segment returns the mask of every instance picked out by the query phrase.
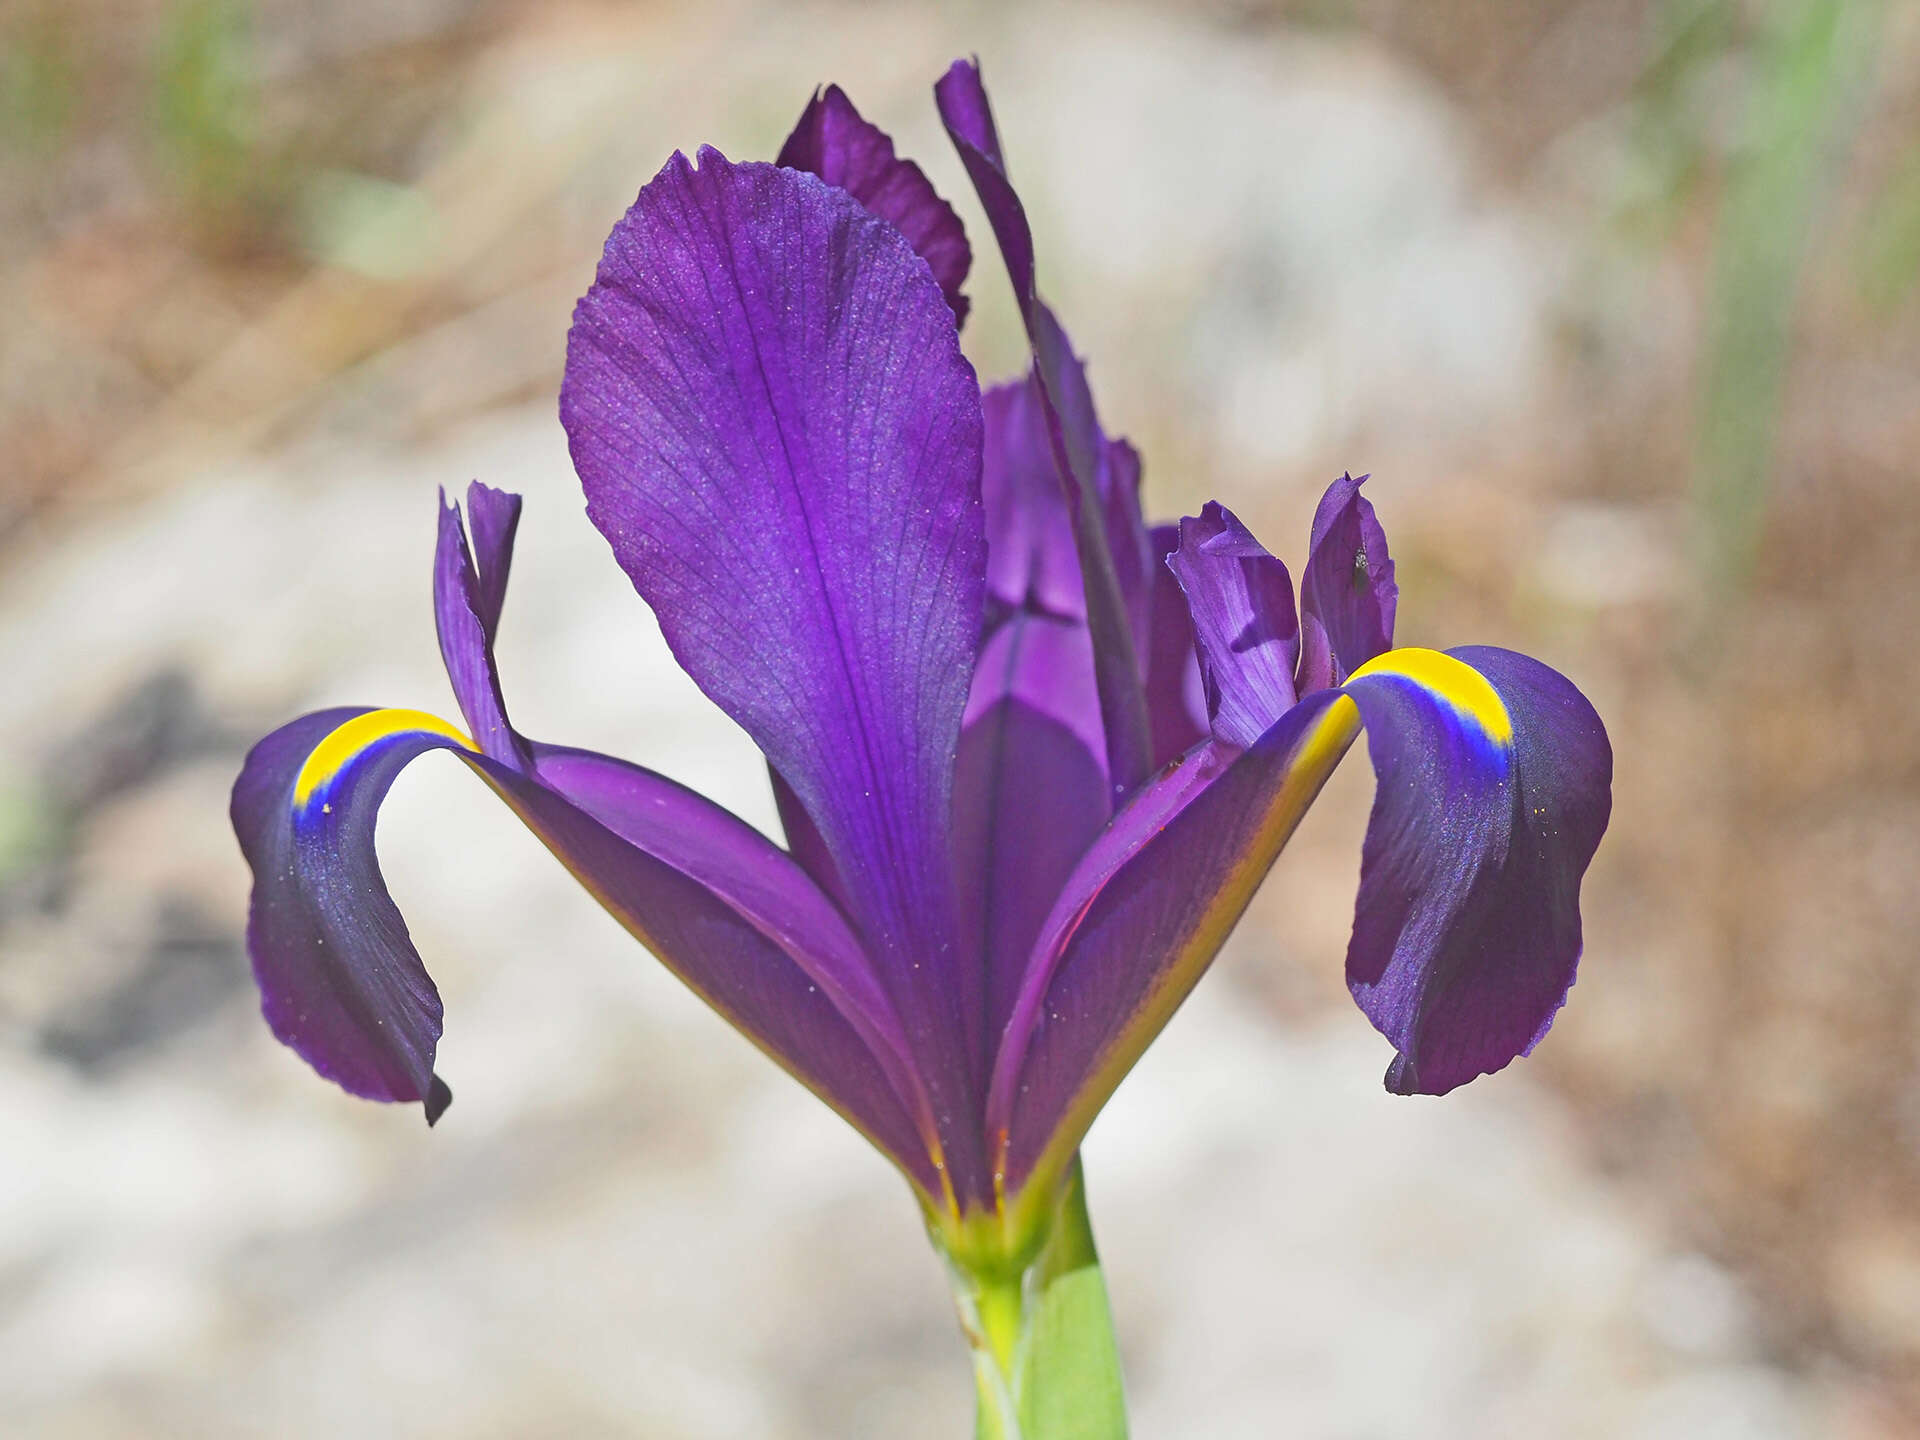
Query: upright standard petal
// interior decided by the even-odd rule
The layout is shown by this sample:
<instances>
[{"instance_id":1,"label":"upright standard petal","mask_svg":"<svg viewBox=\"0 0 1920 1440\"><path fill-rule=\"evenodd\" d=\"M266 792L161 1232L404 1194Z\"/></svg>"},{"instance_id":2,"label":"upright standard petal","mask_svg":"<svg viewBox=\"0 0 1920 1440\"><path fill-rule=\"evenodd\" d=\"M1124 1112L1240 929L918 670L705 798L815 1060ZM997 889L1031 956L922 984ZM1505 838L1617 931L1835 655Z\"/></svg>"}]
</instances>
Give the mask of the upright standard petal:
<instances>
[{"instance_id":1,"label":"upright standard petal","mask_svg":"<svg viewBox=\"0 0 1920 1440\"><path fill-rule=\"evenodd\" d=\"M992 387L982 396L986 433L983 485L988 544L989 626L1012 608L1024 605L1039 614L1090 620L1089 604L1075 532L1074 511L1058 476L1045 389L1032 374L1024 379ZM1153 547L1141 515L1141 468L1138 454L1128 442L1102 437L1094 420L1092 436L1102 455L1094 471L1100 522L1119 585L1124 622L1143 658L1148 648L1155 591Z\"/></svg>"},{"instance_id":2,"label":"upright standard petal","mask_svg":"<svg viewBox=\"0 0 1920 1440\"><path fill-rule=\"evenodd\" d=\"M680 664L753 738L811 817L844 885L847 901L907 1027L917 1067L928 1083L958 1190L976 1195L984 1181L965 1031L970 986L957 941L950 833L952 768L982 625L985 549L980 500L981 401L943 295L899 231L817 177L766 165L735 165L709 149L698 168L676 155L616 227L571 331L560 409L592 517L659 623Z\"/></svg>"},{"instance_id":3,"label":"upright standard petal","mask_svg":"<svg viewBox=\"0 0 1920 1440\"><path fill-rule=\"evenodd\" d=\"M1091 643L1083 624L1022 611L996 630L981 655L956 769L955 849L963 918L979 949L983 988L973 1039L984 1070L1013 1006L1034 938L1063 882L1110 816L1109 793L1094 685Z\"/></svg>"},{"instance_id":4,"label":"upright standard petal","mask_svg":"<svg viewBox=\"0 0 1920 1440\"><path fill-rule=\"evenodd\" d=\"M1291 579L1283 563L1268 553L1238 519L1216 502L1208 502L1200 517L1185 518L1180 524L1180 545L1168 562L1185 596L1196 637L1214 735L1240 749L1251 745L1295 702L1294 679L1300 656L1300 634Z\"/></svg>"},{"instance_id":5,"label":"upright standard petal","mask_svg":"<svg viewBox=\"0 0 1920 1440\"><path fill-rule=\"evenodd\" d=\"M1328 488L1317 509L1312 529L1308 561L1302 576L1302 610L1325 630L1333 662L1333 684L1337 684L1368 661L1392 647L1398 592L1386 539L1370 502L1361 493L1366 477L1343 476Z\"/></svg>"},{"instance_id":6,"label":"upright standard petal","mask_svg":"<svg viewBox=\"0 0 1920 1440\"><path fill-rule=\"evenodd\" d=\"M1448 653L1399 649L1362 668L1344 688L1363 715L1378 786L1366 840L1347 975L1355 1000L1399 1052L1386 1081L1395 1093L1443 1093L1530 1052L1546 1032L1573 981L1581 949L1579 886L1610 813L1611 750L1597 713L1572 684L1545 665L1510 651L1472 646Z\"/></svg>"},{"instance_id":7,"label":"upright standard petal","mask_svg":"<svg viewBox=\"0 0 1920 1440\"><path fill-rule=\"evenodd\" d=\"M1083 364L1048 306L1036 303L1028 326L1033 339L1034 368L1059 478L1066 494L1083 584L1088 628L1092 637L1110 768L1117 797L1131 793L1149 774L1151 732L1145 697L1143 661L1151 593L1148 581L1149 542L1140 513L1138 460L1130 447L1107 440L1100 426Z\"/></svg>"},{"instance_id":8,"label":"upright standard petal","mask_svg":"<svg viewBox=\"0 0 1920 1440\"><path fill-rule=\"evenodd\" d=\"M1331 642L1323 625L1315 615L1303 614L1301 618L1301 655L1295 681L1296 695L1305 696L1336 684L1335 665Z\"/></svg>"},{"instance_id":9,"label":"upright standard petal","mask_svg":"<svg viewBox=\"0 0 1920 1440\"><path fill-rule=\"evenodd\" d=\"M1030 379L990 389L983 398L986 432L983 486L988 542L988 633L975 672L956 773L955 848L964 929L982 951L976 967L985 977L973 1040L984 1064L1009 1012L1031 942L1060 884L1111 812L1106 750L1084 594L1066 499L1056 476L1038 384Z\"/></svg>"},{"instance_id":10,"label":"upright standard petal","mask_svg":"<svg viewBox=\"0 0 1920 1440\"><path fill-rule=\"evenodd\" d=\"M1147 672L1152 630L1151 613L1155 589L1153 571L1156 559L1142 510L1142 461L1133 444L1123 439L1105 439L1097 487L1108 545L1114 560L1115 572L1143 681Z\"/></svg>"},{"instance_id":11,"label":"upright standard petal","mask_svg":"<svg viewBox=\"0 0 1920 1440\"><path fill-rule=\"evenodd\" d=\"M977 61L955 61L934 89L940 115L983 205L1012 282L1016 298L1024 316L1036 301L1032 237L1024 209L1008 178L998 134Z\"/></svg>"},{"instance_id":12,"label":"upright standard petal","mask_svg":"<svg viewBox=\"0 0 1920 1440\"><path fill-rule=\"evenodd\" d=\"M985 433L982 485L988 552L987 581L989 625L1022 608L1059 619L1084 619L1086 601L1068 501L1057 476L1040 386L1031 377L989 388L982 396ZM1098 696L1091 697L1097 721Z\"/></svg>"},{"instance_id":13,"label":"upright standard petal","mask_svg":"<svg viewBox=\"0 0 1920 1440\"><path fill-rule=\"evenodd\" d=\"M870 211L896 226L931 269L959 323L964 325L969 303L960 290L970 267L971 253L961 221L916 164L896 156L890 136L863 118L837 84L813 96L777 158L778 165L811 173L848 192Z\"/></svg>"},{"instance_id":14,"label":"upright standard petal","mask_svg":"<svg viewBox=\"0 0 1920 1440\"><path fill-rule=\"evenodd\" d=\"M1114 462L1097 419L1083 367L1055 316L1039 299L1035 282L1031 234L1024 210L1010 182L977 62L957 61L934 87L941 116L994 229L1029 339L1044 417L1057 475L1067 497L1081 567L1112 780L1118 795L1130 793L1149 772L1152 745L1140 657L1145 641L1131 617L1143 616L1148 592L1148 546L1144 526L1137 524L1116 553L1101 487L1102 470ZM1126 585L1131 576L1137 602L1130 605Z\"/></svg>"},{"instance_id":15,"label":"upright standard petal","mask_svg":"<svg viewBox=\"0 0 1920 1440\"><path fill-rule=\"evenodd\" d=\"M1151 570L1153 575L1146 685L1153 746L1152 764L1157 772L1208 734L1207 704L1197 659L1193 621L1181 585L1166 562L1179 545L1180 533L1178 525L1161 525L1150 531Z\"/></svg>"},{"instance_id":16,"label":"upright standard petal","mask_svg":"<svg viewBox=\"0 0 1920 1440\"><path fill-rule=\"evenodd\" d=\"M520 497L473 482L468 491L468 509L473 522L478 560L470 549L460 510L442 494L435 564L434 591L436 626L443 662L469 730L482 752L513 769L526 766L524 747L508 719L493 654L520 507Z\"/></svg>"}]
</instances>

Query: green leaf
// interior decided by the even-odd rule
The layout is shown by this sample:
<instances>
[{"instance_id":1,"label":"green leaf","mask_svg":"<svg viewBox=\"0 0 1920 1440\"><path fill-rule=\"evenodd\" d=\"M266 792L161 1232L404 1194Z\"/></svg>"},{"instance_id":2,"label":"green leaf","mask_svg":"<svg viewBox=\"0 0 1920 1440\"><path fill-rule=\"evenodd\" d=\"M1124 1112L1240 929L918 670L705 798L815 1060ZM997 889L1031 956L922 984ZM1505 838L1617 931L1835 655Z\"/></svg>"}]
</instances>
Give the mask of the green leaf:
<instances>
[{"instance_id":1,"label":"green leaf","mask_svg":"<svg viewBox=\"0 0 1920 1440\"><path fill-rule=\"evenodd\" d=\"M1108 1296L1087 1213L1083 1178L1076 1160L1048 1245L1035 1266L1034 1291L1021 1357L1019 1401L1025 1440L1126 1440L1127 1426L1123 1381Z\"/></svg>"},{"instance_id":2,"label":"green leaf","mask_svg":"<svg viewBox=\"0 0 1920 1440\"><path fill-rule=\"evenodd\" d=\"M1790 356L1793 314L1803 262L1872 68L1882 10L1881 0L1795 0L1772 7L1755 62L1753 86L1717 229L1712 290L1705 318L1704 385L1696 424L1694 489L1713 615L1743 589L1754 563L1765 519Z\"/></svg>"}]
</instances>

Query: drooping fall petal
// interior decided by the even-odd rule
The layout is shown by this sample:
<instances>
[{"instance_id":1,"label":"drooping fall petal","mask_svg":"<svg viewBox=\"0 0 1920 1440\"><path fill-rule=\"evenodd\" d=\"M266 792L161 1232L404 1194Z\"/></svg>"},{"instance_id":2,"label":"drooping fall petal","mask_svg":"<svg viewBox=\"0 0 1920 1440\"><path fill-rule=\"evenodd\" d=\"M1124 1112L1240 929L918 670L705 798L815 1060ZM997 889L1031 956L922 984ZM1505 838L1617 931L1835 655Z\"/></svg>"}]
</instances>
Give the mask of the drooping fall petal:
<instances>
[{"instance_id":1,"label":"drooping fall petal","mask_svg":"<svg viewBox=\"0 0 1920 1440\"><path fill-rule=\"evenodd\" d=\"M752 737L804 807L833 858L855 921L907 1028L917 1068L931 1088L956 1186L985 1184L965 1047L968 978L960 962L950 839L952 767L980 633L986 558L980 499L981 401L943 293L898 230L817 177L768 165L734 164L708 149L697 167L676 155L615 228L570 336L560 410L593 519L658 621L679 663Z\"/></svg>"},{"instance_id":2,"label":"drooping fall petal","mask_svg":"<svg viewBox=\"0 0 1920 1440\"><path fill-rule=\"evenodd\" d=\"M231 816L255 878L247 940L269 1027L321 1073L355 1094L382 1100L423 1102L432 1121L452 1097L432 1068L442 1020L441 1000L384 885L373 846L377 810L402 767L426 752L449 749L480 774L612 914L730 1021L866 1133L932 1195L939 1193L923 1136L895 1085L905 1066L885 1063L831 992L838 978L861 984L851 937L830 932L826 902L759 917L711 888L715 873L733 873L747 896L768 900L768 890L806 894L811 882L777 874L778 853L713 858L700 878L636 847L553 790L479 753L451 726L423 712L343 709L304 716L256 745L235 789ZM698 797L648 775L663 828L738 826L737 843L750 846L752 831ZM794 951L765 933L776 928Z\"/></svg>"},{"instance_id":3,"label":"drooping fall petal","mask_svg":"<svg viewBox=\"0 0 1920 1440\"><path fill-rule=\"evenodd\" d=\"M1571 683L1544 665L1508 651L1475 647L1445 654L1416 648L1385 651L1357 664L1324 722L1330 728L1364 724L1377 780L1347 968L1355 1000L1400 1052L1388 1079L1395 1091L1440 1093L1506 1064L1538 1043L1571 985L1580 950L1579 883L1608 820L1611 755L1599 717ZM1184 533L1212 535L1177 556L1175 568L1193 608L1203 669L1210 675L1216 733L1231 709L1234 729L1278 722L1285 713L1286 648L1249 643L1293 618L1282 570L1246 531L1209 506L1210 521L1184 523ZM1313 565L1322 564L1319 612L1330 618L1333 650L1353 655L1391 635L1395 594L1384 537L1355 480L1344 478L1328 491L1315 526ZM1324 667L1310 639L1301 672ZM1225 543L1235 558L1209 552Z\"/></svg>"},{"instance_id":4,"label":"drooping fall petal","mask_svg":"<svg viewBox=\"0 0 1920 1440\"><path fill-rule=\"evenodd\" d=\"M466 745L456 729L432 716L410 712L339 709L306 715L267 736L251 750L232 796L231 819L254 877L247 945L270 1029L322 1074L356 1095L381 1101L422 1101L431 1124L451 1101L451 1093L432 1069L443 1016L440 996L416 956L372 856L373 817L386 790L403 764L431 749ZM357 723L344 748L360 757L354 806L315 794L321 777L338 773L341 742L321 748L345 726Z\"/></svg>"},{"instance_id":5,"label":"drooping fall petal","mask_svg":"<svg viewBox=\"0 0 1920 1440\"><path fill-rule=\"evenodd\" d=\"M904 1030L842 915L782 850L713 803L654 773L588 752L538 745L513 736L508 759L494 759L448 722L420 711L345 709L305 716L269 736L253 749L233 792L232 819L255 878L247 941L270 1027L323 1075L370 1099L421 1101L434 1120L451 1097L432 1069L442 1019L441 1000L386 889L373 846L376 814L399 770L423 753L448 749L482 777L611 913L720 1013L860 1128L931 1196L940 1193L928 1107L908 1059ZM489 653L477 660L465 647L498 625L516 498L486 491L473 511L492 588L474 571L457 511L444 505L435 574L451 675L472 679L479 663L490 695L499 693ZM462 632L460 598L475 629Z\"/></svg>"},{"instance_id":6,"label":"drooping fall petal","mask_svg":"<svg viewBox=\"0 0 1920 1440\"><path fill-rule=\"evenodd\" d=\"M1052 1183L1105 1099L1210 962L1309 802L1365 725L1378 784L1365 846L1348 977L1357 1002L1400 1052L1387 1077L1395 1092L1441 1093L1532 1049L1565 996L1580 949L1578 885L1607 821L1612 756L1597 715L1570 682L1538 663L1502 650L1392 650L1362 665L1341 689L1320 689L1288 707L1291 648L1272 639L1292 612L1279 572L1261 567L1258 543L1219 512L1188 533L1195 542L1176 569L1190 601L1220 737L1147 786L1088 850L1041 929L989 1090L988 1130L1002 1138L1005 1182L1015 1190L1037 1175ZM1266 727L1241 751L1237 735L1263 722ZM1222 733L1220 711L1231 705L1238 713Z\"/></svg>"},{"instance_id":7,"label":"drooping fall petal","mask_svg":"<svg viewBox=\"0 0 1920 1440\"><path fill-rule=\"evenodd\" d=\"M1511 651L1473 646L1449 652L1391 651L1344 686L1364 718L1378 786L1365 844L1347 973L1356 1001L1398 1050L1387 1086L1398 1093L1443 1093L1529 1052L1544 1035L1573 981L1581 949L1579 885L1610 815L1611 750L1597 713L1573 685L1547 666Z\"/></svg>"}]
</instances>

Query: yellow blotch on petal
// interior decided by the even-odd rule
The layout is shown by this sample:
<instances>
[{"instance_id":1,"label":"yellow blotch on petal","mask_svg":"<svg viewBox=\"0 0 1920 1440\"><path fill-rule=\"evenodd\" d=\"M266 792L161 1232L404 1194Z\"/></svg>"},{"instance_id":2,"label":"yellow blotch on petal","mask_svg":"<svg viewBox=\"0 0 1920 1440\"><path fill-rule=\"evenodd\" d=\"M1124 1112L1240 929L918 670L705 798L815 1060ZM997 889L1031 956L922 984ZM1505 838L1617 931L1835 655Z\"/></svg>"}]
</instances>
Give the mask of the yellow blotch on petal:
<instances>
[{"instance_id":1,"label":"yellow blotch on petal","mask_svg":"<svg viewBox=\"0 0 1920 1440\"><path fill-rule=\"evenodd\" d=\"M1455 712L1472 721L1489 739L1502 748L1510 747L1513 735L1512 720L1501 697L1486 678L1463 661L1439 651L1415 647L1391 650L1361 665L1349 678L1349 682L1373 675L1397 675L1408 679L1447 703Z\"/></svg>"},{"instance_id":2,"label":"yellow blotch on petal","mask_svg":"<svg viewBox=\"0 0 1920 1440\"><path fill-rule=\"evenodd\" d=\"M469 752L479 749L464 733L438 716L412 709L377 709L349 719L330 732L311 752L296 778L293 797L296 807L304 807L316 792L329 784L359 756L379 742L398 735L413 733L428 733L451 740Z\"/></svg>"}]
</instances>

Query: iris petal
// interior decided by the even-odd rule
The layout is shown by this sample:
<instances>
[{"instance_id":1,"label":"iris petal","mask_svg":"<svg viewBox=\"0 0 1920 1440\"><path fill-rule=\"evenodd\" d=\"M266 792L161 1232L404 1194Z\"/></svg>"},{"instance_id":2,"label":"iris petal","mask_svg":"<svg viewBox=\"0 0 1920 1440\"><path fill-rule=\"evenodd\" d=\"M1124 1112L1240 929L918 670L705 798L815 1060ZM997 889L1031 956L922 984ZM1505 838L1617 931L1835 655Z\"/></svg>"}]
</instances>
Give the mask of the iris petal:
<instances>
[{"instance_id":1,"label":"iris petal","mask_svg":"<svg viewBox=\"0 0 1920 1440\"><path fill-rule=\"evenodd\" d=\"M1024 209L1008 179L997 130L977 62L956 61L935 87L936 101L945 127L953 141L984 208L1013 285L1016 298L1024 317L1036 301L1032 237Z\"/></svg>"},{"instance_id":2,"label":"iris petal","mask_svg":"<svg viewBox=\"0 0 1920 1440\"><path fill-rule=\"evenodd\" d=\"M1295 681L1295 692L1303 697L1336 684L1331 642L1323 625L1313 614L1303 614L1301 618L1301 654Z\"/></svg>"},{"instance_id":3,"label":"iris petal","mask_svg":"<svg viewBox=\"0 0 1920 1440\"><path fill-rule=\"evenodd\" d=\"M423 1102L431 1122L452 1098L432 1067L442 1023L442 1003L381 877L374 846L376 812L402 767L426 752L450 749L482 776L602 905L722 1015L849 1119L931 1195L939 1192L926 1137L897 1086L906 1068L880 1032L859 975L857 946L826 902L773 845L709 802L651 773L582 752L537 748L547 784L481 755L452 727L418 711L343 709L307 715L267 737L251 752L233 794L233 823L255 877L247 938L265 1015L275 1035L349 1092L379 1100ZM595 801L593 814L563 793L554 780Z\"/></svg>"},{"instance_id":4,"label":"iris petal","mask_svg":"<svg viewBox=\"0 0 1920 1440\"><path fill-rule=\"evenodd\" d=\"M612 914L727 1019L853 1122L932 1197L942 1192L930 1105L911 1065L903 1026L842 913L785 852L712 802L648 770L590 752L525 741L505 726L493 658L519 498L476 485L468 494L479 561L468 550L459 510L442 503L435 601L450 675L464 702L493 707L508 743L502 756L489 755L453 725L420 711L343 709L310 714L267 737L251 753L233 792L232 819L255 878L248 945L271 1028L320 1072L364 1097L423 1102L432 1121L451 1097L432 1069L443 1016L439 998L382 880L373 844L377 811L399 770L423 753L449 749L482 777Z\"/></svg>"},{"instance_id":5,"label":"iris petal","mask_svg":"<svg viewBox=\"0 0 1920 1440\"><path fill-rule=\"evenodd\" d=\"M265 738L250 753L232 794L231 819L255 879L248 930L248 945L269 1025L276 1036L349 1092L372 1099L423 1102L430 1124L452 1099L431 1064L443 1019L439 995L417 958L372 857L373 818L393 779L407 762L428 750L471 745L455 728L418 712L339 709L304 716Z\"/></svg>"},{"instance_id":6,"label":"iris petal","mask_svg":"<svg viewBox=\"0 0 1920 1440\"><path fill-rule=\"evenodd\" d=\"M1392 647L1398 591L1385 535L1370 502L1360 493L1366 477L1343 476L1329 487L1317 508L1311 534L1309 557L1301 577L1302 612L1324 628L1334 663L1332 683L1339 683L1363 664Z\"/></svg>"},{"instance_id":7,"label":"iris petal","mask_svg":"<svg viewBox=\"0 0 1920 1440\"><path fill-rule=\"evenodd\" d=\"M985 1071L988 1048L1005 1024L1036 932L1061 883L1112 812L1104 731L1081 573L1066 497L1056 474L1040 386L1031 378L991 389L983 396L986 436L983 488L988 538L989 631L976 667L956 773L955 849L965 931L980 946L978 996L969 1009L977 1028L970 1038ZM1137 489L1137 470L1113 477Z\"/></svg>"},{"instance_id":8,"label":"iris petal","mask_svg":"<svg viewBox=\"0 0 1920 1440\"><path fill-rule=\"evenodd\" d=\"M769 764L767 770L788 851L821 889L843 908L848 904L845 888L832 855L801 800L776 769Z\"/></svg>"},{"instance_id":9,"label":"iris petal","mask_svg":"<svg viewBox=\"0 0 1920 1440\"><path fill-rule=\"evenodd\" d=\"M522 503L521 496L474 481L469 485L466 498L466 516L472 531L473 557L476 563L475 609L489 643L495 638L503 609Z\"/></svg>"},{"instance_id":10,"label":"iris petal","mask_svg":"<svg viewBox=\"0 0 1920 1440\"><path fill-rule=\"evenodd\" d=\"M988 543L987 586L993 612L1003 613L1025 608L1058 618L1084 619L1086 600L1070 511L1056 471L1040 387L1030 378L990 388L983 396L985 439L982 487ZM1098 722L1098 692L1089 698Z\"/></svg>"},{"instance_id":11,"label":"iris petal","mask_svg":"<svg viewBox=\"0 0 1920 1440\"><path fill-rule=\"evenodd\" d=\"M1105 439L1096 488L1100 502L1106 537L1142 677L1146 675L1146 658L1151 636L1151 611L1154 591L1153 568L1155 558L1142 510L1142 464L1137 450L1126 439Z\"/></svg>"},{"instance_id":12,"label":"iris petal","mask_svg":"<svg viewBox=\"0 0 1920 1440\"><path fill-rule=\"evenodd\" d=\"M1244 748L1254 742L1295 700L1293 680L1300 655L1300 633L1291 579L1284 564L1263 548L1230 511L1210 501L1200 517L1185 518L1180 524L1180 545L1168 562L1185 595L1195 633L1214 734L1227 743Z\"/></svg>"},{"instance_id":13,"label":"iris petal","mask_svg":"<svg viewBox=\"0 0 1920 1440\"><path fill-rule=\"evenodd\" d=\"M682 668L749 733L801 802L836 864L851 912L905 1023L961 1188L982 1180L968 1058L950 836L952 768L983 616L985 548L980 499L981 418L978 388L940 288L897 230L815 176L703 152L699 169L676 155L615 228L571 332L560 409L593 519L659 623Z\"/></svg>"},{"instance_id":14,"label":"iris petal","mask_svg":"<svg viewBox=\"0 0 1920 1440\"><path fill-rule=\"evenodd\" d=\"M1572 684L1545 665L1509 651L1475 646L1450 652L1395 650L1364 668L1345 687L1364 717L1377 783L1346 974L1356 1001L1398 1051L1387 1085L1398 1093L1440 1094L1526 1054L1543 1037L1573 981L1582 945L1578 887L1610 815L1611 750L1597 713Z\"/></svg>"},{"instance_id":15,"label":"iris petal","mask_svg":"<svg viewBox=\"0 0 1920 1440\"><path fill-rule=\"evenodd\" d=\"M1082 574L1112 780L1118 795L1130 793L1149 772L1152 746L1140 658L1150 595L1148 540L1135 503L1132 527L1116 548L1108 525L1125 514L1109 509L1101 481L1115 461L1100 428L1084 369L1061 326L1036 292L1031 234L1024 210L1010 183L978 64L959 60L934 87L943 121L993 227L1028 335L1055 470L1067 498Z\"/></svg>"},{"instance_id":16,"label":"iris petal","mask_svg":"<svg viewBox=\"0 0 1920 1440\"><path fill-rule=\"evenodd\" d=\"M985 1065L987 1046L998 1038L1011 1011L1032 943L1059 889L1111 814L1094 682L1091 643L1083 624L1021 611L1009 619L989 640L978 666L956 773L955 843L963 916L980 946L978 1028L972 1037Z\"/></svg>"},{"instance_id":17,"label":"iris petal","mask_svg":"<svg viewBox=\"0 0 1920 1440\"><path fill-rule=\"evenodd\" d=\"M1364 725L1378 782L1365 847L1347 977L1358 1004L1400 1052L1387 1078L1394 1091L1441 1093L1530 1051L1563 1001L1580 951L1579 882L1606 824L1612 757L1591 706L1567 680L1541 664L1502 650L1392 650L1362 665L1340 690L1320 688L1290 705L1299 637L1284 570L1226 513L1215 507L1189 523L1173 567L1190 602L1217 735L1142 790L1094 842L1067 882L1037 939L998 1056L986 1112L1009 1190L1061 1171L1103 1101L1204 971L1307 806ZM1324 670L1327 647L1314 641L1310 627L1302 672Z\"/></svg>"},{"instance_id":18,"label":"iris petal","mask_svg":"<svg viewBox=\"0 0 1920 1440\"><path fill-rule=\"evenodd\" d=\"M813 96L775 163L811 173L847 192L873 213L897 227L915 250L928 264L954 312L956 323L963 325L970 306L960 290L970 267L971 253L961 221L916 164L896 156L890 136L863 118L837 84Z\"/></svg>"},{"instance_id":19,"label":"iris petal","mask_svg":"<svg viewBox=\"0 0 1920 1440\"><path fill-rule=\"evenodd\" d=\"M521 500L475 482L469 487L468 500L481 557L479 565L470 549L460 511L442 493L434 581L435 619L443 661L467 726L482 752L513 768L523 768L526 760L521 742L509 723L493 654Z\"/></svg>"},{"instance_id":20,"label":"iris petal","mask_svg":"<svg viewBox=\"0 0 1920 1440\"><path fill-rule=\"evenodd\" d=\"M1327 721L1338 695L1326 691L1294 708L1244 752L1216 741L1202 745L1142 789L1080 860L1040 932L1002 1047L989 1097L988 1127L1003 1145L1001 1171L1008 1191L1018 1191L1037 1175L1052 1178L1070 1159L1095 1114L1202 975L1306 809L1358 731L1357 715L1340 724Z\"/></svg>"},{"instance_id":21,"label":"iris petal","mask_svg":"<svg viewBox=\"0 0 1920 1440\"><path fill-rule=\"evenodd\" d=\"M1178 525L1155 526L1150 533L1153 582L1150 638L1147 660L1147 695L1153 743L1153 764L1157 771L1208 735L1207 708L1196 653L1194 627L1185 594L1165 560L1179 547Z\"/></svg>"},{"instance_id":22,"label":"iris petal","mask_svg":"<svg viewBox=\"0 0 1920 1440\"><path fill-rule=\"evenodd\" d=\"M1057 618L1089 619L1088 599L1076 537L1074 513L1061 482L1048 426L1048 403L1045 388L1033 376L991 388L982 396L986 433L983 486L989 553L987 577L991 620L1020 605ZM1095 490L1106 544L1119 586L1125 624L1143 661L1150 641L1155 590L1155 555L1141 512L1141 468L1138 454L1128 442L1100 436L1094 423L1100 458L1095 471ZM1097 692L1089 698L1090 714L1099 719Z\"/></svg>"}]
</instances>

